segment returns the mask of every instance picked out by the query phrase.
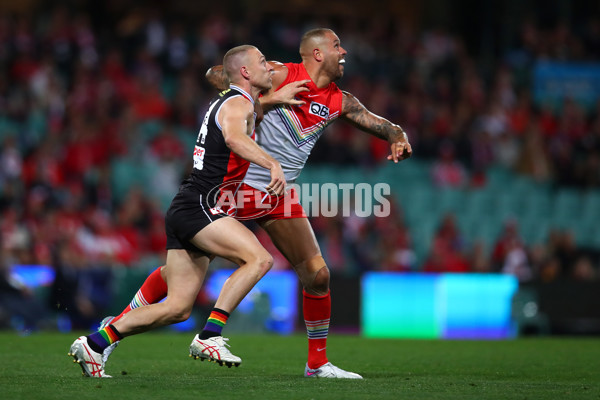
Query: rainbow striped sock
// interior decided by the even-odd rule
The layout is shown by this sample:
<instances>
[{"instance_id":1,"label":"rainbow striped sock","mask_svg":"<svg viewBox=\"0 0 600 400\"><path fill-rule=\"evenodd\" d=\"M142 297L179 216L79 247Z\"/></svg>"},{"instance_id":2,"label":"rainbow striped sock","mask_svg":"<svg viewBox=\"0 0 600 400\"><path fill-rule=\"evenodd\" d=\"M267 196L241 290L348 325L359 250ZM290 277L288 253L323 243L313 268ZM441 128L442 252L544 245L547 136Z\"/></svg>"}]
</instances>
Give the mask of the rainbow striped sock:
<instances>
[{"instance_id":1,"label":"rainbow striped sock","mask_svg":"<svg viewBox=\"0 0 600 400\"><path fill-rule=\"evenodd\" d=\"M200 339L207 339L211 337L220 336L223 328L225 325L229 317L229 313L223 310L216 308L214 308L208 318L205 326L200 334Z\"/></svg>"},{"instance_id":2,"label":"rainbow striped sock","mask_svg":"<svg viewBox=\"0 0 600 400\"><path fill-rule=\"evenodd\" d=\"M87 337L88 344L95 352L101 353L109 346L113 343L122 339L123 337L117 330L113 325L109 325L104 328L88 336Z\"/></svg>"},{"instance_id":3,"label":"rainbow striped sock","mask_svg":"<svg viewBox=\"0 0 600 400\"><path fill-rule=\"evenodd\" d=\"M150 304L145 298L143 294L141 288L135 295L129 305L130 308L133 309L143 306L146 306Z\"/></svg>"},{"instance_id":4,"label":"rainbow striped sock","mask_svg":"<svg viewBox=\"0 0 600 400\"><path fill-rule=\"evenodd\" d=\"M324 319L326 320L310 321L305 320L306 327L307 329L307 333L308 339L326 339L328 335L328 331L330 322L330 319Z\"/></svg>"}]
</instances>

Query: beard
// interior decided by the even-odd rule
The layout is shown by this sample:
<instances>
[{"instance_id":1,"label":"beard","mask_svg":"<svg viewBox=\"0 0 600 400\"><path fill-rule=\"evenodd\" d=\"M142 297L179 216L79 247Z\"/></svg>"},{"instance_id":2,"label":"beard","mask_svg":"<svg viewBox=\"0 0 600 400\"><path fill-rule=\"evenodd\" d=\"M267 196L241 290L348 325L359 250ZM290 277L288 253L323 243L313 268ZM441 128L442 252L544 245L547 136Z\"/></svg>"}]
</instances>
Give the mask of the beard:
<instances>
[{"instance_id":1,"label":"beard","mask_svg":"<svg viewBox=\"0 0 600 400\"><path fill-rule=\"evenodd\" d=\"M343 64L339 64L339 59L335 58L337 59L331 61L330 65L328 65L328 71L332 81L335 81L343 77L344 71L344 69Z\"/></svg>"}]
</instances>

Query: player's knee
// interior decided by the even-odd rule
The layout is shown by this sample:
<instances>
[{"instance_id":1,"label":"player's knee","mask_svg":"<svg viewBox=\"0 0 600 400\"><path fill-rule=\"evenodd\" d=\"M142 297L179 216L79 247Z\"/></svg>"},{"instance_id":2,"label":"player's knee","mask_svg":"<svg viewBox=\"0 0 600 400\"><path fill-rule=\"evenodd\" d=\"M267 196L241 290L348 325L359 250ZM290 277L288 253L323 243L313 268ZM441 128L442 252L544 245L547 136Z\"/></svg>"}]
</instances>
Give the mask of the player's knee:
<instances>
[{"instance_id":1,"label":"player's knee","mask_svg":"<svg viewBox=\"0 0 600 400\"><path fill-rule=\"evenodd\" d=\"M265 275L272 267L274 262L273 258L268 252L264 251L256 257L255 264L257 265L258 271L261 277Z\"/></svg>"},{"instance_id":2,"label":"player's knee","mask_svg":"<svg viewBox=\"0 0 600 400\"><path fill-rule=\"evenodd\" d=\"M173 318L173 323L177 323L185 321L189 318L191 314L191 310L187 310L185 311L179 312L173 315L172 320Z\"/></svg>"},{"instance_id":3,"label":"player's knee","mask_svg":"<svg viewBox=\"0 0 600 400\"><path fill-rule=\"evenodd\" d=\"M191 316L192 307L180 306L173 306L169 308L169 314L168 318L169 318L171 324L182 322L187 320Z\"/></svg>"},{"instance_id":4,"label":"player's knee","mask_svg":"<svg viewBox=\"0 0 600 400\"><path fill-rule=\"evenodd\" d=\"M273 266L273 257L265 250L263 249L259 251L255 251L250 255L244 258L243 264L249 269L245 270L250 272L257 283Z\"/></svg>"},{"instance_id":5,"label":"player's knee","mask_svg":"<svg viewBox=\"0 0 600 400\"><path fill-rule=\"evenodd\" d=\"M309 288L305 288L314 294L318 295L322 295L326 294L329 290L330 278L330 274L329 270L327 266L323 266L316 274Z\"/></svg>"},{"instance_id":6,"label":"player's knee","mask_svg":"<svg viewBox=\"0 0 600 400\"><path fill-rule=\"evenodd\" d=\"M296 266L295 267L297 273L301 280L304 290L308 293L314 295L323 295L327 294L329 290L330 272L322 256L318 255Z\"/></svg>"}]
</instances>

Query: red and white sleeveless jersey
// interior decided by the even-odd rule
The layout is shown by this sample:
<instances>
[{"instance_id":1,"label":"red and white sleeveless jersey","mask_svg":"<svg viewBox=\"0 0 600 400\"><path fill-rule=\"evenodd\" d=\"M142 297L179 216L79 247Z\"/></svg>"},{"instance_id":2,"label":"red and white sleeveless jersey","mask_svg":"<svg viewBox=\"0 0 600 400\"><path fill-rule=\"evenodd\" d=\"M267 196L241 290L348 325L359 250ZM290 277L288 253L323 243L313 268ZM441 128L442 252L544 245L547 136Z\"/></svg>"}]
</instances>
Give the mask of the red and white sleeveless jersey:
<instances>
[{"instance_id":1,"label":"red and white sleeveless jersey","mask_svg":"<svg viewBox=\"0 0 600 400\"><path fill-rule=\"evenodd\" d=\"M279 105L266 112L262 121L256 129L256 142L281 164L287 182L292 183L298 178L314 145L326 126L340 116L342 104L342 93L335 83L330 83L326 88L318 88L312 80L307 85L309 91L301 92L295 96L306 103L298 106ZM244 180L246 184L263 191L271 180L270 171L251 163ZM291 82L310 79L308 74L303 64L287 63L288 73L287 77L278 89Z\"/></svg>"}]
</instances>

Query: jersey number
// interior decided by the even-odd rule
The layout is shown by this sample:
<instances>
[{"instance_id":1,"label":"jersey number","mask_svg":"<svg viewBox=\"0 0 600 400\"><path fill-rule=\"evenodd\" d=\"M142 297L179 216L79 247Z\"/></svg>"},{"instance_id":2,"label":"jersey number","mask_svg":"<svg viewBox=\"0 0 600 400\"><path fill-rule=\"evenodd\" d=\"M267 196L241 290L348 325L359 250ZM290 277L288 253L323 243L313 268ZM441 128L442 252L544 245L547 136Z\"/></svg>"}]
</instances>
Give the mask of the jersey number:
<instances>
[{"instance_id":1,"label":"jersey number","mask_svg":"<svg viewBox=\"0 0 600 400\"><path fill-rule=\"evenodd\" d=\"M197 138L197 142L193 154L194 168L201 170L203 169L203 163L205 152L205 148L200 145L205 145L205 141L208 133L208 125L210 116L213 109L218 102L214 101L210 106L205 116Z\"/></svg>"}]
</instances>

